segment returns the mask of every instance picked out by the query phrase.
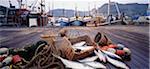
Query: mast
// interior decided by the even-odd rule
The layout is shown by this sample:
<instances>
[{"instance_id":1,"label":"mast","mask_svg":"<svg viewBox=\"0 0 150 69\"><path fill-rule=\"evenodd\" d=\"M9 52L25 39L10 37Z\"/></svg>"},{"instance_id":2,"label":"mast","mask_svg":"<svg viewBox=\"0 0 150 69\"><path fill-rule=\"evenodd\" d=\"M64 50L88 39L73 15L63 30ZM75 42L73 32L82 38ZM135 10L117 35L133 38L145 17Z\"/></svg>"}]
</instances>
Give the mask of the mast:
<instances>
[{"instance_id":1,"label":"mast","mask_svg":"<svg viewBox=\"0 0 150 69\"><path fill-rule=\"evenodd\" d=\"M75 15L77 21L77 4L75 2Z\"/></svg>"},{"instance_id":2,"label":"mast","mask_svg":"<svg viewBox=\"0 0 150 69\"><path fill-rule=\"evenodd\" d=\"M95 2L94 4L95 12L95 16L97 16L97 11L98 13L97 8Z\"/></svg>"},{"instance_id":3,"label":"mast","mask_svg":"<svg viewBox=\"0 0 150 69\"><path fill-rule=\"evenodd\" d=\"M108 5L108 17L110 14L110 0L109 0Z\"/></svg>"},{"instance_id":4,"label":"mast","mask_svg":"<svg viewBox=\"0 0 150 69\"><path fill-rule=\"evenodd\" d=\"M117 3L115 3L116 8L119 18L121 14L120 15L120 11Z\"/></svg>"},{"instance_id":5,"label":"mast","mask_svg":"<svg viewBox=\"0 0 150 69\"><path fill-rule=\"evenodd\" d=\"M25 5L27 10L27 0L25 0Z\"/></svg>"},{"instance_id":6,"label":"mast","mask_svg":"<svg viewBox=\"0 0 150 69\"><path fill-rule=\"evenodd\" d=\"M75 4L75 16L77 16L77 4Z\"/></svg>"},{"instance_id":7,"label":"mast","mask_svg":"<svg viewBox=\"0 0 150 69\"><path fill-rule=\"evenodd\" d=\"M65 16L65 9L63 7L62 12L64 18ZM61 5L64 6L64 4Z\"/></svg>"},{"instance_id":8,"label":"mast","mask_svg":"<svg viewBox=\"0 0 150 69\"><path fill-rule=\"evenodd\" d=\"M63 7L63 17L65 17L65 9Z\"/></svg>"},{"instance_id":9,"label":"mast","mask_svg":"<svg viewBox=\"0 0 150 69\"><path fill-rule=\"evenodd\" d=\"M43 14L45 9L45 0L41 0L41 14Z\"/></svg>"},{"instance_id":10,"label":"mast","mask_svg":"<svg viewBox=\"0 0 150 69\"><path fill-rule=\"evenodd\" d=\"M19 4L19 7L21 10L22 0L17 0Z\"/></svg>"},{"instance_id":11,"label":"mast","mask_svg":"<svg viewBox=\"0 0 150 69\"><path fill-rule=\"evenodd\" d=\"M90 13L90 3L88 3L88 6L89 16L91 16Z\"/></svg>"},{"instance_id":12,"label":"mast","mask_svg":"<svg viewBox=\"0 0 150 69\"><path fill-rule=\"evenodd\" d=\"M53 17L53 13L54 5L54 1L52 0L52 15Z\"/></svg>"},{"instance_id":13,"label":"mast","mask_svg":"<svg viewBox=\"0 0 150 69\"><path fill-rule=\"evenodd\" d=\"M51 9L50 2L48 5L49 15L51 15Z\"/></svg>"},{"instance_id":14,"label":"mast","mask_svg":"<svg viewBox=\"0 0 150 69\"><path fill-rule=\"evenodd\" d=\"M10 8L12 7L11 1L9 0Z\"/></svg>"}]
</instances>

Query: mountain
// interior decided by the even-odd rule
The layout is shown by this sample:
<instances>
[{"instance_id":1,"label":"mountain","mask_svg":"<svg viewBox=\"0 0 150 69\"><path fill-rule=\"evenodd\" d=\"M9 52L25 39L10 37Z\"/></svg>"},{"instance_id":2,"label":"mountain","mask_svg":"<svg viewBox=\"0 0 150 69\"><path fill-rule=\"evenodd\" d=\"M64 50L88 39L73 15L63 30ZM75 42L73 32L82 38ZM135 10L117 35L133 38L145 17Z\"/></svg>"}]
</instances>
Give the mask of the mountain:
<instances>
[{"instance_id":1,"label":"mountain","mask_svg":"<svg viewBox=\"0 0 150 69\"><path fill-rule=\"evenodd\" d=\"M62 16L69 17L73 17L75 14L75 10L67 9L53 9L55 10L51 10L47 13L51 15L53 11L53 16L57 17ZM78 15L82 16L86 15L84 16L88 15L88 12L87 11L83 12L85 11L77 11L78 13ZM64 13L64 14L63 15L63 13Z\"/></svg>"},{"instance_id":2,"label":"mountain","mask_svg":"<svg viewBox=\"0 0 150 69\"><path fill-rule=\"evenodd\" d=\"M123 12L128 16L132 16L137 15L142 16L140 15L145 15L148 9L148 4L142 4L134 3L126 4L122 4L116 3L118 6L119 9L122 14ZM104 5L99 8L98 7L98 12L104 15L105 17L107 14L108 8L108 4L104 4ZM111 4L110 9L110 13L115 16L116 14L117 16L117 11L115 5L115 3L112 3Z\"/></svg>"},{"instance_id":3,"label":"mountain","mask_svg":"<svg viewBox=\"0 0 150 69\"><path fill-rule=\"evenodd\" d=\"M135 3L123 4L115 3L117 4L121 14L122 13L123 13L124 11L125 15L130 16L141 16L146 14L148 9L148 4L141 4ZM63 10L64 10L64 16L69 17L71 17L75 15L75 10L70 9L56 9L52 10L51 10L47 13L50 14L52 13L53 10L53 14L53 15L58 17L59 16L63 16ZM97 12L98 16L99 15L107 16L108 6L108 4L107 3L103 5L97 9L94 8L90 11L93 16L96 14L95 12ZM117 14L117 11L115 5L114 1L113 3L112 1L110 8L110 13L114 16L118 15ZM81 16L88 16L89 14L89 12L87 11L83 12L85 11L78 11L78 14Z\"/></svg>"}]
</instances>

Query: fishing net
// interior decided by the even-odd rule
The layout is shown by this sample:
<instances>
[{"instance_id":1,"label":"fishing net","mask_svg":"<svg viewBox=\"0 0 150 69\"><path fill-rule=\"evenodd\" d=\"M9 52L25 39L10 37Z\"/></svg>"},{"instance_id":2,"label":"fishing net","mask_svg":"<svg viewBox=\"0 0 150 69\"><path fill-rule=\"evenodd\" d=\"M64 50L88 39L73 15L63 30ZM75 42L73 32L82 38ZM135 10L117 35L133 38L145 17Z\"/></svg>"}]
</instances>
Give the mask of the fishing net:
<instances>
[{"instance_id":1,"label":"fishing net","mask_svg":"<svg viewBox=\"0 0 150 69\"><path fill-rule=\"evenodd\" d=\"M54 42L52 38L46 38L44 39L48 41L48 45L42 45L37 48L34 56L23 68L24 69L64 69L64 65L63 64L59 59L55 58L52 54L54 54L61 55L60 51L55 47ZM43 47L43 49L39 51L40 47Z\"/></svg>"}]
</instances>

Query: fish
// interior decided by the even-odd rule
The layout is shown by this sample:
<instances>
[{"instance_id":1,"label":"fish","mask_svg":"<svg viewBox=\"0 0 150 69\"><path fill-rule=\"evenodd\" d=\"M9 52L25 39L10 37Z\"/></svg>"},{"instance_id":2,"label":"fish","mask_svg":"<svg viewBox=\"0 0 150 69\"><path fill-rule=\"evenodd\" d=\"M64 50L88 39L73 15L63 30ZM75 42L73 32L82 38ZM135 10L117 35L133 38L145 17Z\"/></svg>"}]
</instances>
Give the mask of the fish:
<instances>
[{"instance_id":1,"label":"fish","mask_svg":"<svg viewBox=\"0 0 150 69\"><path fill-rule=\"evenodd\" d=\"M95 69L99 68L104 69L106 69L106 66L99 62L93 61L95 62L87 62L83 63L86 64L95 68Z\"/></svg>"},{"instance_id":2,"label":"fish","mask_svg":"<svg viewBox=\"0 0 150 69\"><path fill-rule=\"evenodd\" d=\"M106 62L106 59L103 53L99 50L98 49L98 53L95 49L94 52L98 57L99 57L100 61Z\"/></svg>"},{"instance_id":3,"label":"fish","mask_svg":"<svg viewBox=\"0 0 150 69\"><path fill-rule=\"evenodd\" d=\"M75 49L85 50L89 50L95 47L93 46L82 46L84 47L80 46L82 47L72 47Z\"/></svg>"},{"instance_id":4,"label":"fish","mask_svg":"<svg viewBox=\"0 0 150 69\"><path fill-rule=\"evenodd\" d=\"M111 58L106 55L107 61L114 65L114 66L119 67L125 69L129 69L129 67L124 63L120 61L116 60L115 60Z\"/></svg>"},{"instance_id":5,"label":"fish","mask_svg":"<svg viewBox=\"0 0 150 69\"><path fill-rule=\"evenodd\" d=\"M84 46L86 42L84 41L81 42L73 44L74 47L77 47Z\"/></svg>"},{"instance_id":6,"label":"fish","mask_svg":"<svg viewBox=\"0 0 150 69\"><path fill-rule=\"evenodd\" d=\"M77 60L80 62L87 62L96 60L98 57L99 56L91 56L93 57L89 57L81 60Z\"/></svg>"},{"instance_id":7,"label":"fish","mask_svg":"<svg viewBox=\"0 0 150 69\"><path fill-rule=\"evenodd\" d=\"M61 57L57 55L53 54L52 53L53 56L61 60L64 65L68 68L77 69L94 69L94 68L84 64L77 62L68 60Z\"/></svg>"},{"instance_id":8,"label":"fish","mask_svg":"<svg viewBox=\"0 0 150 69\"><path fill-rule=\"evenodd\" d=\"M106 51L102 50L103 53L110 56L118 59L123 59L121 57L113 53Z\"/></svg>"}]
</instances>

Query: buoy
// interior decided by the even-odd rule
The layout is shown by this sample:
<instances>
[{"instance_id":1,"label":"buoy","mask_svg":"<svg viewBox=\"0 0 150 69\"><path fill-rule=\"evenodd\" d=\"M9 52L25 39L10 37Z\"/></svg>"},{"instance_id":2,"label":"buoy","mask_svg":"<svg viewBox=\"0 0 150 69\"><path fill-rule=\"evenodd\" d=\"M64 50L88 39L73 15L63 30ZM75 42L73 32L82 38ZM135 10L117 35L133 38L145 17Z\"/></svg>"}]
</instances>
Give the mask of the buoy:
<instances>
[{"instance_id":1,"label":"buoy","mask_svg":"<svg viewBox=\"0 0 150 69\"><path fill-rule=\"evenodd\" d=\"M116 54L121 56L125 55L125 52L122 50L116 50Z\"/></svg>"},{"instance_id":2,"label":"buoy","mask_svg":"<svg viewBox=\"0 0 150 69\"><path fill-rule=\"evenodd\" d=\"M0 69L3 65L2 62L0 62Z\"/></svg>"},{"instance_id":3,"label":"buoy","mask_svg":"<svg viewBox=\"0 0 150 69\"><path fill-rule=\"evenodd\" d=\"M4 57L2 56L0 56L0 61L1 63L4 59Z\"/></svg>"},{"instance_id":4,"label":"buoy","mask_svg":"<svg viewBox=\"0 0 150 69\"><path fill-rule=\"evenodd\" d=\"M2 61L3 66L4 65L8 65L12 60L12 57L10 56L6 58Z\"/></svg>"},{"instance_id":5,"label":"buoy","mask_svg":"<svg viewBox=\"0 0 150 69\"><path fill-rule=\"evenodd\" d=\"M108 48L107 51L113 53L115 53L117 51L113 48Z\"/></svg>"},{"instance_id":6,"label":"buoy","mask_svg":"<svg viewBox=\"0 0 150 69\"><path fill-rule=\"evenodd\" d=\"M131 55L131 53L130 49L129 49L125 47L124 49L123 47L123 49L126 54L127 55Z\"/></svg>"},{"instance_id":7,"label":"buoy","mask_svg":"<svg viewBox=\"0 0 150 69\"><path fill-rule=\"evenodd\" d=\"M120 47L124 48L125 46L122 44L117 44L118 47Z\"/></svg>"},{"instance_id":8,"label":"buoy","mask_svg":"<svg viewBox=\"0 0 150 69\"><path fill-rule=\"evenodd\" d=\"M117 48L117 46L113 44L111 44L107 47L112 48Z\"/></svg>"},{"instance_id":9,"label":"buoy","mask_svg":"<svg viewBox=\"0 0 150 69\"><path fill-rule=\"evenodd\" d=\"M7 54L4 54L0 56L4 57L7 57L9 55Z\"/></svg>"},{"instance_id":10,"label":"buoy","mask_svg":"<svg viewBox=\"0 0 150 69\"><path fill-rule=\"evenodd\" d=\"M9 66L5 66L0 69L10 69Z\"/></svg>"},{"instance_id":11,"label":"buoy","mask_svg":"<svg viewBox=\"0 0 150 69\"><path fill-rule=\"evenodd\" d=\"M104 46L99 49L104 50L106 51L109 47L108 46Z\"/></svg>"},{"instance_id":12,"label":"buoy","mask_svg":"<svg viewBox=\"0 0 150 69\"><path fill-rule=\"evenodd\" d=\"M122 44L117 44L117 48L114 49L123 50L124 47L126 47Z\"/></svg>"},{"instance_id":13,"label":"buoy","mask_svg":"<svg viewBox=\"0 0 150 69\"><path fill-rule=\"evenodd\" d=\"M21 62L21 57L18 55L16 55L12 57L14 59L12 59L14 64L19 63L17 62Z\"/></svg>"},{"instance_id":14,"label":"buoy","mask_svg":"<svg viewBox=\"0 0 150 69\"><path fill-rule=\"evenodd\" d=\"M5 54L9 52L9 49L7 48L0 48L0 55Z\"/></svg>"}]
</instances>

